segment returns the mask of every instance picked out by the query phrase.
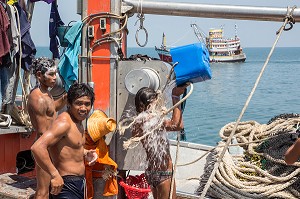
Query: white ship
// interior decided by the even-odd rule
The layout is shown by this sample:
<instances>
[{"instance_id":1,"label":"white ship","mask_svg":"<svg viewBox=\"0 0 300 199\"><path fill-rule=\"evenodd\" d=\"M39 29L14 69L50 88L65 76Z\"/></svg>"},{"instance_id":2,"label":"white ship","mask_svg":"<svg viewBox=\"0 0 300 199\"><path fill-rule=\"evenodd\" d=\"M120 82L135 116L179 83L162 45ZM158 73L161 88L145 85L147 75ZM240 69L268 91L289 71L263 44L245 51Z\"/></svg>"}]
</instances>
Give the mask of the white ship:
<instances>
[{"instance_id":1,"label":"white ship","mask_svg":"<svg viewBox=\"0 0 300 199\"><path fill-rule=\"evenodd\" d=\"M223 28L217 29L211 29L209 30L209 34L208 38L203 32L201 32L196 24L191 24L191 25L194 29L195 34L199 40L201 42L205 43L209 52L210 56L210 61L213 62L244 62L246 59L246 55L243 51L240 43L240 39L237 35L237 34L232 38L224 38L223 35ZM236 25L235 28L236 30Z\"/></svg>"}]
</instances>

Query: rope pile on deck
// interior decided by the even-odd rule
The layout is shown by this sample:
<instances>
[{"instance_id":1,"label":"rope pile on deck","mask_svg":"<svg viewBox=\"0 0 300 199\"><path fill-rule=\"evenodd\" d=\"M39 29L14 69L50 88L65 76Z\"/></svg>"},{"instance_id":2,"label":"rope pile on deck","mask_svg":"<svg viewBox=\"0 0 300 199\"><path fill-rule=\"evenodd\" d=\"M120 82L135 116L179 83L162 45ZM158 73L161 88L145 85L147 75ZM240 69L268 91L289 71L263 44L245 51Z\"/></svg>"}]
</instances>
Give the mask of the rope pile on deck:
<instances>
[{"instance_id":1,"label":"rope pile on deck","mask_svg":"<svg viewBox=\"0 0 300 199\"><path fill-rule=\"evenodd\" d=\"M300 161L291 166L286 164L284 160L284 155L287 149L296 141L291 138L292 133L295 133L300 123L300 115L296 114L282 114L273 118L266 124L260 124L254 121L240 122L234 135L236 142L235 147L243 150L243 152L239 154L230 153L232 144L225 153L219 166L215 176L208 190L207 195L216 198L278 198L300 198L299 186L300 184ZM219 142L217 147L207 156L207 164L205 165L204 172L200 179L200 185L197 190L197 194L201 194L205 186L217 160L220 156L222 150L231 132L235 125L235 122L225 125L219 132L222 141Z\"/></svg>"}]
</instances>

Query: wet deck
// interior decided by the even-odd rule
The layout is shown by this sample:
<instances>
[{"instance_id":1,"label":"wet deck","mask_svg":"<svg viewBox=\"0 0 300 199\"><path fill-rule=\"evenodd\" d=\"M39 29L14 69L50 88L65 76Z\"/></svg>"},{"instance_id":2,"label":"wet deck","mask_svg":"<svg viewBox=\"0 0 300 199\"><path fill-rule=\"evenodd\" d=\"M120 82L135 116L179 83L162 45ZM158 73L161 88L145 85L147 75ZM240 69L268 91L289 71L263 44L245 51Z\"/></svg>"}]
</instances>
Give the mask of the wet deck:
<instances>
[{"instance_id":1,"label":"wet deck","mask_svg":"<svg viewBox=\"0 0 300 199\"><path fill-rule=\"evenodd\" d=\"M5 174L0 175L0 199L29 199L33 198L33 196L35 192L36 184L36 180L18 175L16 174L9 173L5 173Z\"/></svg>"},{"instance_id":2,"label":"wet deck","mask_svg":"<svg viewBox=\"0 0 300 199\"><path fill-rule=\"evenodd\" d=\"M199 185L199 177L203 174L204 168L206 161L206 155L198 161L192 164L185 166L177 166L176 173L176 183L177 195L181 198L196 198L195 191ZM186 142L181 142L180 147L178 153L178 161L177 165L186 164L192 162L200 157L213 147L197 144ZM176 152L176 142L171 140L171 152L173 163L175 162Z\"/></svg>"},{"instance_id":3,"label":"wet deck","mask_svg":"<svg viewBox=\"0 0 300 199\"><path fill-rule=\"evenodd\" d=\"M36 187L36 180L31 178L24 177L16 174L10 173L7 173L0 175L0 199L29 199L33 198L34 191ZM176 186L178 198L198 198L194 193L197 188L199 184L199 179L203 172L205 163L206 161L206 157L203 157L202 159L192 164L185 166L178 166L176 170ZM178 153L178 165L183 164L189 163L197 159L208 151L211 147L209 146L196 144L185 142L181 142L180 147ZM176 154L176 142L171 140L171 154L174 163ZM140 174L140 171L136 172ZM131 173L134 174L135 172Z\"/></svg>"},{"instance_id":4,"label":"wet deck","mask_svg":"<svg viewBox=\"0 0 300 199\"><path fill-rule=\"evenodd\" d=\"M200 197L194 193L199 185L199 177L203 174L204 168L206 161L206 155L204 157L192 164L184 166L177 166L176 173L176 183L177 199L195 199ZM203 155L213 147L205 145L191 143L187 142L180 142L180 147L178 151L178 160L177 165L180 165L190 163L197 159ZM176 154L177 142L171 139L171 155L174 164L175 162ZM131 175L134 175L142 173L141 171L131 171ZM150 194L149 199L153 198Z\"/></svg>"}]
</instances>

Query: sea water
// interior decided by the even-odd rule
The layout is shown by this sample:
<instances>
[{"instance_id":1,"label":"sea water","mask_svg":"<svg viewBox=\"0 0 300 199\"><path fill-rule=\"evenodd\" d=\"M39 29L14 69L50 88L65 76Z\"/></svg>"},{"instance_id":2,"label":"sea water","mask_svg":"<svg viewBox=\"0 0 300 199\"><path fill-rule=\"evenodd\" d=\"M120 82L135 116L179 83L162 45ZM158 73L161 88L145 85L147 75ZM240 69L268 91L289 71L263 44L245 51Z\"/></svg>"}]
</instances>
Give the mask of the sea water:
<instances>
[{"instance_id":1,"label":"sea water","mask_svg":"<svg viewBox=\"0 0 300 199\"><path fill-rule=\"evenodd\" d=\"M212 79L194 84L194 91L187 100L183 115L185 129L187 141L197 143L215 146L220 139L218 134L220 129L226 124L237 120L246 101L265 62L271 48L244 48L247 58L244 63L211 63ZM242 119L242 121L254 120L262 124L266 123L274 116L284 113L300 113L300 94L299 90L300 70L300 48L276 48L263 74L256 90ZM145 54L152 57L159 58L154 48L128 48L128 57L133 54ZM52 57L47 47L39 47L37 50L37 56L45 56ZM170 136L175 139L176 132Z\"/></svg>"}]
</instances>

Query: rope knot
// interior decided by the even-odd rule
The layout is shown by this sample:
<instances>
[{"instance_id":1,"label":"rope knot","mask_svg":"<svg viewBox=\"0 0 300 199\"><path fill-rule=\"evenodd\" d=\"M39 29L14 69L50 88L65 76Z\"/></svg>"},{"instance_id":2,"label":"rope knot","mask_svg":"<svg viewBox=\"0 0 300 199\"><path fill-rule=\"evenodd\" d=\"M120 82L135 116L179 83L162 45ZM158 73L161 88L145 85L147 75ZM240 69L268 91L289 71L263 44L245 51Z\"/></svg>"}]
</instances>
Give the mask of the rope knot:
<instances>
[{"instance_id":1,"label":"rope knot","mask_svg":"<svg viewBox=\"0 0 300 199\"><path fill-rule=\"evenodd\" d=\"M295 24L295 20L293 16L291 14L290 16L286 16L284 20L284 22L286 18L288 21L288 22L285 26L283 30L286 31L288 31L292 29L293 28L293 24ZM289 27L286 26L289 25Z\"/></svg>"},{"instance_id":2,"label":"rope knot","mask_svg":"<svg viewBox=\"0 0 300 199\"><path fill-rule=\"evenodd\" d=\"M287 8L287 13L284 19L282 20L285 22L283 26L284 26L283 29L284 31L288 31L292 29L293 28L293 24L295 24L295 20L293 16L293 13L295 9L298 6L294 5L290 11L290 7ZM276 35L279 34L279 30L278 32L277 30Z\"/></svg>"}]
</instances>

